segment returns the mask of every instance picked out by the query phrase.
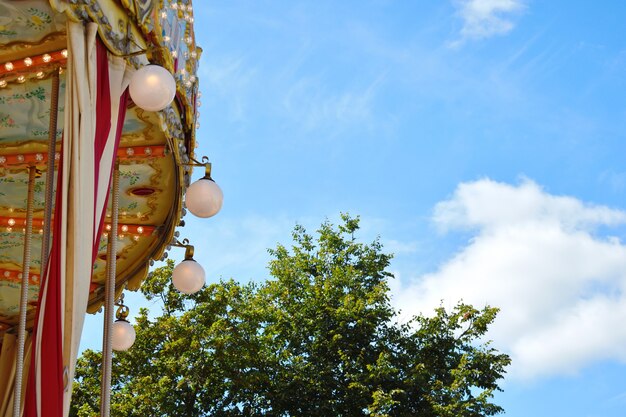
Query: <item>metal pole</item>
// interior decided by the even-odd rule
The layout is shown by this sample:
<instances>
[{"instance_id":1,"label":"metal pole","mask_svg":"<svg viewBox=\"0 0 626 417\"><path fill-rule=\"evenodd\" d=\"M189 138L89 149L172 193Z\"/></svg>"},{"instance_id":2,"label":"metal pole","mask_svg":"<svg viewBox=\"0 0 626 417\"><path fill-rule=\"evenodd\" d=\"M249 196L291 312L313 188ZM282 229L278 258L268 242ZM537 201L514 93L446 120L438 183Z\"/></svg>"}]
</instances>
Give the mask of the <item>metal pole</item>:
<instances>
[{"instance_id":1,"label":"metal pole","mask_svg":"<svg viewBox=\"0 0 626 417\"><path fill-rule=\"evenodd\" d=\"M104 320L104 336L103 338L102 363L101 400L100 417L110 417L110 406L112 362L112 332L114 311L116 267L118 217L119 201L119 167L117 162L113 173L112 190L112 200L111 229L108 236L107 255L107 274L105 287Z\"/></svg>"},{"instance_id":2,"label":"metal pole","mask_svg":"<svg viewBox=\"0 0 626 417\"><path fill-rule=\"evenodd\" d=\"M21 417L21 399L24 362L24 350L26 334L26 325L28 301L29 276L31 256L33 209L34 191L36 168L35 166L30 166L29 171L26 225L24 241L23 263L21 287L20 312L19 319L17 352L13 415L15 417Z\"/></svg>"},{"instance_id":3,"label":"metal pole","mask_svg":"<svg viewBox=\"0 0 626 417\"><path fill-rule=\"evenodd\" d=\"M45 200L44 221L41 250L41 268L40 275L42 276L46 273L50 246L51 224L53 203L55 158L56 144L56 136L58 113L59 89L59 68L53 72L52 81L49 127L46 181Z\"/></svg>"}]
</instances>

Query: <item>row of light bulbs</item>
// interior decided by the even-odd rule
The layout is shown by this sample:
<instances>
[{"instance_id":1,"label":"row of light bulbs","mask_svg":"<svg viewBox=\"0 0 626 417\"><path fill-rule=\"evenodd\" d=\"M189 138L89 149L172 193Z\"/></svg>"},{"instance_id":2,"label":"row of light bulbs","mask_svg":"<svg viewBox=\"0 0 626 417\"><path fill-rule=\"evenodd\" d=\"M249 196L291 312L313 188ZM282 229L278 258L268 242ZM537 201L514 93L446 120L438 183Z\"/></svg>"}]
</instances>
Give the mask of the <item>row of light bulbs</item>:
<instances>
[{"instance_id":1,"label":"row of light bulbs","mask_svg":"<svg viewBox=\"0 0 626 417\"><path fill-rule=\"evenodd\" d=\"M54 61L61 61L66 59L68 55L67 49L63 49L62 51L52 53L52 55L47 53L39 56L27 57L21 60L5 62L0 68L0 74L10 74L15 71L20 72L34 65L50 64ZM44 78L46 74L44 71L39 71L28 77L40 79ZM22 74L17 76L14 80L18 83L23 83L27 81L27 76ZM5 78L0 81L0 88L4 88L8 86L8 82Z\"/></svg>"},{"instance_id":2,"label":"row of light bulbs","mask_svg":"<svg viewBox=\"0 0 626 417\"><path fill-rule=\"evenodd\" d=\"M146 65L134 73L129 86L129 91L134 104L147 111L161 111L172 102L176 93L176 83L171 73L159 65ZM207 173L204 177L190 185L187 189L185 196L185 204L188 210L194 215L201 218L210 218L219 212L223 203L223 192L210 176L210 166L207 162ZM201 290L205 283L205 272L202 266L193 259L193 248L188 245L178 245L186 247L185 259L175 267L172 273L172 283L177 290L186 294L193 294ZM129 349L134 343L136 336L135 328L126 320L128 313L128 308L121 303L116 314L117 320L113 323L112 342L113 349L117 351L124 351Z\"/></svg>"},{"instance_id":3,"label":"row of light bulbs","mask_svg":"<svg viewBox=\"0 0 626 417\"><path fill-rule=\"evenodd\" d=\"M13 62L6 62L4 65L5 71L10 72L14 70L15 66ZM41 59L44 63L48 63L54 60L52 56L48 54L41 55ZM24 66L28 67L32 66L34 62L31 57L25 57L23 61ZM61 54L64 58L68 58L68 53L67 49L62 49Z\"/></svg>"},{"instance_id":4,"label":"row of light bulbs","mask_svg":"<svg viewBox=\"0 0 626 417\"><path fill-rule=\"evenodd\" d=\"M23 83L27 81L27 77L24 75L20 75L15 79L19 84ZM43 71L38 71L33 78L42 79L45 77L45 73ZM0 80L0 88L4 88L8 86L8 82L5 80Z\"/></svg>"}]
</instances>

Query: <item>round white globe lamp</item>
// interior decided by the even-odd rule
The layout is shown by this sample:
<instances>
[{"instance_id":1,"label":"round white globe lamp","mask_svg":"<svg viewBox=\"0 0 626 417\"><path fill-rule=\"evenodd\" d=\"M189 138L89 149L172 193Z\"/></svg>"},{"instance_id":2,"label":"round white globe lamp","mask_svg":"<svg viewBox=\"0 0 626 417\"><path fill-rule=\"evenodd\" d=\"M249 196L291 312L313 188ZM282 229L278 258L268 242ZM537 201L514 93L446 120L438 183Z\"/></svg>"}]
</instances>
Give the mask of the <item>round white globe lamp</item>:
<instances>
[{"instance_id":1,"label":"round white globe lamp","mask_svg":"<svg viewBox=\"0 0 626 417\"><path fill-rule=\"evenodd\" d=\"M111 338L113 351L126 351L135 343L136 333L134 328L126 319L129 313L129 310L127 306L123 304L123 293L119 301L118 308L116 312L116 316L117 320L113 323Z\"/></svg>"},{"instance_id":2,"label":"round white globe lamp","mask_svg":"<svg viewBox=\"0 0 626 417\"><path fill-rule=\"evenodd\" d=\"M118 351L125 351L131 348L135 341L136 335L134 327L127 321L122 319L118 319L113 323L112 338L112 346L113 350Z\"/></svg>"},{"instance_id":3,"label":"round white globe lamp","mask_svg":"<svg viewBox=\"0 0 626 417\"><path fill-rule=\"evenodd\" d=\"M172 281L175 288L179 291L186 294L193 294L199 291L205 285L205 272L201 265L191 258L192 257L187 258L175 267L172 274Z\"/></svg>"},{"instance_id":4,"label":"round white globe lamp","mask_svg":"<svg viewBox=\"0 0 626 417\"><path fill-rule=\"evenodd\" d=\"M223 193L220 187L210 178L205 177L191 184L187 189L185 196L185 203L190 212L196 216L202 218L212 217L220 211L223 203Z\"/></svg>"},{"instance_id":5,"label":"round white globe lamp","mask_svg":"<svg viewBox=\"0 0 626 417\"><path fill-rule=\"evenodd\" d=\"M174 78L171 73L164 68L158 65L146 65L135 72L131 79L129 87L130 96L135 104L146 111L158 111L162 110L172 102L176 93L176 84Z\"/></svg>"}]
</instances>

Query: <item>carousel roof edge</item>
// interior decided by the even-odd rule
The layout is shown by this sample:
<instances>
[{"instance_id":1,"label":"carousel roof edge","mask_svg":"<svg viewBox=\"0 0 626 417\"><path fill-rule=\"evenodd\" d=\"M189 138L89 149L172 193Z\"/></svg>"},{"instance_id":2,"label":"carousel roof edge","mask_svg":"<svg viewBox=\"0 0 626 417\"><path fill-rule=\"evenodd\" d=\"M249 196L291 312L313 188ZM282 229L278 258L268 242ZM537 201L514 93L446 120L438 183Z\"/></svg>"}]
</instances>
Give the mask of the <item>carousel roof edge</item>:
<instances>
[{"instance_id":1,"label":"carousel roof edge","mask_svg":"<svg viewBox=\"0 0 626 417\"><path fill-rule=\"evenodd\" d=\"M97 23L100 38L112 54L125 56L131 66L139 67L148 63L159 64L171 71L176 81L177 93L174 102L162 111L154 112L143 110L131 101L128 105L117 156L121 175L116 294L124 290L137 290L145 278L153 261L164 259L182 219L184 190L189 185L194 155L199 92L196 74L202 49L196 46L193 28L193 12L190 0L31 0L22 2L0 1L0 9L6 16L8 9L15 9L11 25L0 38L0 65L0 187L0 329L0 333L15 330L19 308L19 281L23 267L22 250L25 230L21 227L24 220L29 166L33 165L45 173L60 155L61 141L65 118L64 98L67 78L67 21ZM33 239L37 255L30 264L30 286L27 327L31 328L41 275L43 217L47 179L43 176L34 181L35 235ZM101 307L108 259L106 238L102 236L95 261L90 288L88 312L97 312ZM53 101L58 103L56 136L49 123ZM56 151L52 157L45 152L56 137ZM110 217L103 226L112 228Z\"/></svg>"},{"instance_id":2,"label":"carousel roof edge","mask_svg":"<svg viewBox=\"0 0 626 417\"><path fill-rule=\"evenodd\" d=\"M149 62L158 64L168 69L174 76L177 86L177 101L182 108L184 128L187 132L191 151L195 146L195 127L197 120L196 100L199 94L197 71L202 50L196 43L195 37L193 9L191 0L93 0L87 3L74 1L49 0L52 8L58 12L64 13L74 21L94 22L98 24L100 37L112 53L118 55L126 55L144 50L146 54L127 58L136 68Z\"/></svg>"}]
</instances>

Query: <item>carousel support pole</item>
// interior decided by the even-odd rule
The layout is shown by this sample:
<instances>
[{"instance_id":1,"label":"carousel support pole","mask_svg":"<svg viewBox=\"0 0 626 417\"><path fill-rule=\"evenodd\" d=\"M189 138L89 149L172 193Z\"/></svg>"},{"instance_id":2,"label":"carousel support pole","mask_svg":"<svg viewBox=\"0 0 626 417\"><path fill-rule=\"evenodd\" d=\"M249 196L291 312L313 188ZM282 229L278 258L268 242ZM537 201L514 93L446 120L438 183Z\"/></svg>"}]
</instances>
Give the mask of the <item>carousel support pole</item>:
<instances>
[{"instance_id":1,"label":"carousel support pole","mask_svg":"<svg viewBox=\"0 0 626 417\"><path fill-rule=\"evenodd\" d=\"M33 212L34 189L36 174L36 166L30 166L29 171L26 224L24 241L23 264L21 287L20 309L18 333L18 339L16 365L13 417L21 417L21 407L22 385L24 366L24 353L26 333L26 327L28 300L29 278L31 255L32 232Z\"/></svg>"},{"instance_id":2,"label":"carousel support pole","mask_svg":"<svg viewBox=\"0 0 626 417\"><path fill-rule=\"evenodd\" d=\"M113 173L112 190L112 200L111 229L108 234L107 257L107 272L105 288L104 321L103 353L100 412L101 417L110 417L110 406L112 363L112 333L115 297L116 261L117 247L118 214L119 202L119 166L117 162Z\"/></svg>"},{"instance_id":3,"label":"carousel support pole","mask_svg":"<svg viewBox=\"0 0 626 417\"><path fill-rule=\"evenodd\" d=\"M51 103L49 125L49 129L46 179L44 221L41 251L41 268L40 275L44 275L46 272L50 247L51 224L53 203L55 159L56 145L56 137L58 113L59 89L59 69L56 69L52 74Z\"/></svg>"}]
</instances>

